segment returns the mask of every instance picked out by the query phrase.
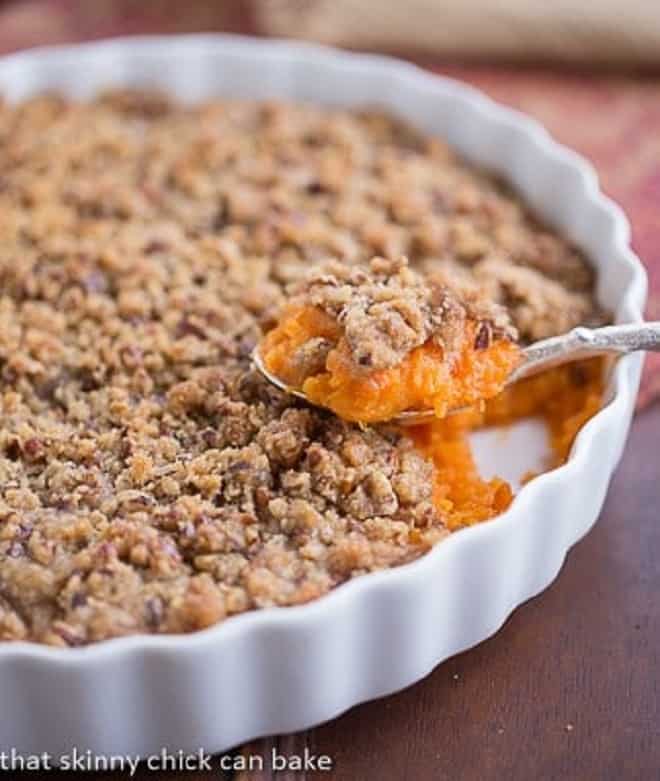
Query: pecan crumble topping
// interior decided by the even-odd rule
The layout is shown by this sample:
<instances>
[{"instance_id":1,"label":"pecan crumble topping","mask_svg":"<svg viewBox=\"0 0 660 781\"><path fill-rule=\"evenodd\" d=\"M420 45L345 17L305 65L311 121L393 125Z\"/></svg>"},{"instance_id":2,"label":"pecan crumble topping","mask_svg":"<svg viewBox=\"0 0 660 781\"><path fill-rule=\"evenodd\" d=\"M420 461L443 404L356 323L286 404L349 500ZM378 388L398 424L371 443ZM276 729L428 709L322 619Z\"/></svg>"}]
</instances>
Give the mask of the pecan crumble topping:
<instances>
[{"instance_id":1,"label":"pecan crumble topping","mask_svg":"<svg viewBox=\"0 0 660 781\"><path fill-rule=\"evenodd\" d=\"M455 158L445 145L381 114L269 103L218 101L184 108L158 94L120 91L84 104L49 94L14 105L0 103L0 541L0 638L73 647L125 634L193 631L250 609L310 601L351 577L414 559L447 534L444 512L432 499L431 464L406 436L388 427L361 428L304 406L269 386L251 367L250 351L274 321L293 285L317 265L339 259L351 277L377 255L394 264L406 254L410 273L440 276L455 266L477 303L490 297L507 309L513 324L528 339L594 317L591 270L578 251L537 223L506 187ZM372 361L392 361L401 346L393 341L364 347L358 311L355 329L358 348ZM497 319L475 336L479 346L490 342ZM405 337L414 342L429 324Z\"/></svg>"},{"instance_id":2,"label":"pecan crumble topping","mask_svg":"<svg viewBox=\"0 0 660 781\"><path fill-rule=\"evenodd\" d=\"M467 293L463 299L449 284L440 284L413 270L405 257L392 260L376 257L365 266L351 265L335 261L318 267L292 287L288 307L313 306L328 314L338 327L349 348L354 367L368 372L395 366L412 350L430 341L441 346L449 356L461 345L467 319L479 322L478 347L486 348L493 337L515 339L517 334L504 307L493 301ZM314 346L307 342L301 348L303 359L319 364L322 357L314 357ZM316 353L328 352L327 340L316 341Z\"/></svg>"}]
</instances>

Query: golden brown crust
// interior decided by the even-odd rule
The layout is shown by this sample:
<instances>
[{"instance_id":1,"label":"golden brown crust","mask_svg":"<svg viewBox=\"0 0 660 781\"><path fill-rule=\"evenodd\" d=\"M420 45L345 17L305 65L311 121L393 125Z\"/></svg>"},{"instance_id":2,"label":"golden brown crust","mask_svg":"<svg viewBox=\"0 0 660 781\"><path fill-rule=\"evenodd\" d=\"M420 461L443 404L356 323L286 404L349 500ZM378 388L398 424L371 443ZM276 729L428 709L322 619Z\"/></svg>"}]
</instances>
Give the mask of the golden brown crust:
<instances>
[{"instance_id":1,"label":"golden brown crust","mask_svg":"<svg viewBox=\"0 0 660 781\"><path fill-rule=\"evenodd\" d=\"M330 257L361 265L378 253L392 259L407 253L412 269L426 269L448 259L469 268L510 244L514 263L533 266L579 295L589 295L592 275L580 255L554 236L550 253L540 251L540 229L499 185L455 160L446 148L381 115L268 104L217 102L184 109L157 95L125 92L82 105L57 97L36 98L18 106L0 105L0 544L0 638L77 645L135 632L189 632L253 607L310 601L349 577L413 559L448 532L431 500L430 465L399 434L383 429L365 431L304 407L274 390L251 369L249 354L286 299L287 285Z\"/></svg>"}]
</instances>

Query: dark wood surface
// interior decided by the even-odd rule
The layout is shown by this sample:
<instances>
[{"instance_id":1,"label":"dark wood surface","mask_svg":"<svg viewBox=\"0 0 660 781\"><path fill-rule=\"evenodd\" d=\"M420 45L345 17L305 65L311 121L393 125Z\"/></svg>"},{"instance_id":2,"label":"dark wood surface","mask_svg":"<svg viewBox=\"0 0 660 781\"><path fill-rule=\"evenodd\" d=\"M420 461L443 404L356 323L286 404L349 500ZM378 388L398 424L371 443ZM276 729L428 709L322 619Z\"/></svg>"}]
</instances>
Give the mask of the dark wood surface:
<instances>
[{"instance_id":1,"label":"dark wood surface","mask_svg":"<svg viewBox=\"0 0 660 781\"><path fill-rule=\"evenodd\" d=\"M399 694L359 706L334 721L299 734L256 741L242 749L245 755L270 756L273 748L285 755L302 755L304 749L333 757L334 771L324 773L264 772L221 774L218 756L211 772L155 774L141 768L135 779L227 779L238 781L301 781L312 778L342 781L486 781L493 779L512 781L650 781L660 778L660 427L660 404L637 415L622 463L615 476L603 512L593 531L572 550L555 584L514 612L500 632L475 648L441 664L429 677ZM85 774L85 778L109 781L120 774Z\"/></svg>"}]
</instances>

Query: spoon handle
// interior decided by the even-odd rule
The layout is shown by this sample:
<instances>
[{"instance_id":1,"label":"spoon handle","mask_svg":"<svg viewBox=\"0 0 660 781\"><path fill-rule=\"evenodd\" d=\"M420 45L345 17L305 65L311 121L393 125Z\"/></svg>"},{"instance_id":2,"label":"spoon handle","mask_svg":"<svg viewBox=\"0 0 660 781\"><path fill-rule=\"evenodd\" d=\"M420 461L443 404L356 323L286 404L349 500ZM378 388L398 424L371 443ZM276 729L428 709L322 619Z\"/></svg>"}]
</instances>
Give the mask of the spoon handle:
<instances>
[{"instance_id":1,"label":"spoon handle","mask_svg":"<svg viewBox=\"0 0 660 781\"><path fill-rule=\"evenodd\" d=\"M628 324L607 326L594 329L578 327L564 334L534 343L523 350L523 360L519 367L510 374L507 385L549 368L578 359L607 354L625 354L642 350L660 352L660 322L642 322Z\"/></svg>"}]
</instances>

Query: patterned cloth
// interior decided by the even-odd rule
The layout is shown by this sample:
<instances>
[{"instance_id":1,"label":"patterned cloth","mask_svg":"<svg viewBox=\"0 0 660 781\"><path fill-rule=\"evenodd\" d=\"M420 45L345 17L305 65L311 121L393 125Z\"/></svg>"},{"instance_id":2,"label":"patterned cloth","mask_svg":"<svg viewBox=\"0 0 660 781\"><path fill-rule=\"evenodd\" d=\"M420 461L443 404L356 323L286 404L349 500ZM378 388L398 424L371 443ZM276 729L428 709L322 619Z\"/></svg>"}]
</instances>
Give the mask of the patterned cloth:
<instances>
[{"instance_id":1,"label":"patterned cloth","mask_svg":"<svg viewBox=\"0 0 660 781\"><path fill-rule=\"evenodd\" d=\"M518 68L498 66L439 66L426 62L431 69L471 82L500 101L516 107L539 119L557 138L590 159L598 170L604 190L623 207L632 222L634 246L649 270L651 295L647 317L660 320L660 76L626 76L605 72L554 71L547 68ZM33 45L76 41L121 34L186 32L208 30L256 31L253 19L254 4L243 0L189 0L182 15L179 0L15 0L0 0L0 52L7 52ZM660 397L660 354L648 356L639 407Z\"/></svg>"}]
</instances>

